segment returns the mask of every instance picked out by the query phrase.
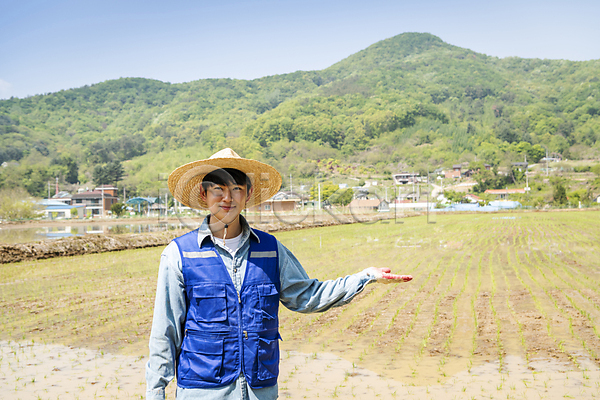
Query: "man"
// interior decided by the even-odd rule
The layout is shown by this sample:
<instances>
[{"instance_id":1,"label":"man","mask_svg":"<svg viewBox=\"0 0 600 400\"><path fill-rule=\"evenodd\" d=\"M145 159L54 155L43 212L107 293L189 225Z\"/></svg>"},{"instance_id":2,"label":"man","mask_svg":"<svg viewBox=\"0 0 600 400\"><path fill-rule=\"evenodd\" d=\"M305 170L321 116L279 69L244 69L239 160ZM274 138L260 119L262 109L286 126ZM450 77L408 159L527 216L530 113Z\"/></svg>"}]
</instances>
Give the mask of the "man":
<instances>
[{"instance_id":1,"label":"man","mask_svg":"<svg viewBox=\"0 0 600 400\"><path fill-rule=\"evenodd\" d=\"M274 168L258 161L242 158L230 149L225 149L208 158L178 167L168 178L169 190L182 203L196 209L207 209L210 213L199 228L172 241L161 255L152 330L149 344L150 356L146 367L147 399L164 399L164 387L177 376L177 399L248 399L269 400L278 398L277 380L279 368L278 306L280 302L291 310L306 313L324 311L332 307L347 304L371 282L407 282L413 277L391 274L389 269L372 267L353 275L326 282L310 279L294 255L271 235L251 228L240 214L245 208L260 204L273 196L281 187L281 177Z\"/></svg>"}]
</instances>

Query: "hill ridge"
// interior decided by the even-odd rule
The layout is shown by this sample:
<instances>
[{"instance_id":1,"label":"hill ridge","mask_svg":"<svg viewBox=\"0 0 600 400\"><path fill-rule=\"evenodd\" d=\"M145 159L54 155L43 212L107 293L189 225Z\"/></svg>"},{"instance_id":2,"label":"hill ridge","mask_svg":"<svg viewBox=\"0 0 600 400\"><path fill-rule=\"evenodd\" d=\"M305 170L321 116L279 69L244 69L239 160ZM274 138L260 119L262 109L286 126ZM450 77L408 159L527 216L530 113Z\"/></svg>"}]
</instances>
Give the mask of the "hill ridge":
<instances>
[{"instance_id":1,"label":"hill ridge","mask_svg":"<svg viewBox=\"0 0 600 400\"><path fill-rule=\"evenodd\" d=\"M23 186L32 194L45 195L48 181L56 176L64 183L69 175L80 182L92 182L95 167L122 161L127 174L123 183L134 194L154 193L161 184L155 176L168 172L181 163L194 160L226 146L234 148L239 154L272 163L285 175L292 173L304 178L328 177L335 170L358 176L388 173L403 167L424 171L461 161L480 160L495 165L522 159L534 160L542 145L569 158L600 157L600 62L573 62L515 58L499 59L449 44L433 34L408 32L380 41L322 70L301 71L249 80L227 79L204 79L175 84L144 78L121 78L50 94L0 101L0 164L7 161L11 166L0 171L0 187ZM328 169L320 162L325 159L344 160L345 167Z\"/></svg>"}]
</instances>

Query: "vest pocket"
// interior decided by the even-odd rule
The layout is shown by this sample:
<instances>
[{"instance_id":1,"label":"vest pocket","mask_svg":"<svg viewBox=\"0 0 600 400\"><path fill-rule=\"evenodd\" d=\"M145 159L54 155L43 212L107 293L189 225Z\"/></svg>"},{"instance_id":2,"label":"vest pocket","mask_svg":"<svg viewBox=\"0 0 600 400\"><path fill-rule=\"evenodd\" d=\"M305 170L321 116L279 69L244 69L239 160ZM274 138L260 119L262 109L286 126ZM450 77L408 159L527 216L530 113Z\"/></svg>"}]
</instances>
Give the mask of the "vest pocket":
<instances>
[{"instance_id":1,"label":"vest pocket","mask_svg":"<svg viewBox=\"0 0 600 400\"><path fill-rule=\"evenodd\" d=\"M227 320L227 312L226 289L224 285L199 285L193 287L190 301L194 303L194 307L192 309L193 318L198 322L222 322Z\"/></svg>"},{"instance_id":2,"label":"vest pocket","mask_svg":"<svg viewBox=\"0 0 600 400\"><path fill-rule=\"evenodd\" d=\"M279 299L279 293L275 285L271 284L266 284L258 287L258 289L260 300L260 306L262 312L263 322L272 321L277 319Z\"/></svg>"},{"instance_id":3,"label":"vest pocket","mask_svg":"<svg viewBox=\"0 0 600 400\"><path fill-rule=\"evenodd\" d=\"M279 341L280 337L278 333L277 337L271 339L267 338L259 337L258 346L258 370L257 376L258 380L264 381L277 378L279 371Z\"/></svg>"},{"instance_id":4,"label":"vest pocket","mask_svg":"<svg viewBox=\"0 0 600 400\"><path fill-rule=\"evenodd\" d=\"M220 383L224 352L224 343L223 339L203 339L188 335L184 339L182 345L182 352L180 357L179 374L179 379L199 381L215 383Z\"/></svg>"}]
</instances>

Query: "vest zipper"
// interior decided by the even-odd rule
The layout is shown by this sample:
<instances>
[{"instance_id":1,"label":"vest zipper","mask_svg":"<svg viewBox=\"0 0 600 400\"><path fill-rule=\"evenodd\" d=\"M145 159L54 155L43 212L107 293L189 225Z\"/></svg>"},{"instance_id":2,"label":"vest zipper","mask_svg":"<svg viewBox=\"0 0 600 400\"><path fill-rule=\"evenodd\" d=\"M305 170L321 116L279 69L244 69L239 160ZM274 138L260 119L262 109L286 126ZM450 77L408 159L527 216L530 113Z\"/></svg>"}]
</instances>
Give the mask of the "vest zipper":
<instances>
[{"instance_id":1,"label":"vest zipper","mask_svg":"<svg viewBox=\"0 0 600 400\"><path fill-rule=\"evenodd\" d=\"M243 335L245 335L247 339L247 332L243 330L242 309L241 296L238 290L237 296L238 294L238 299L239 303L237 308L239 328L238 332L240 357L240 365L241 375L242 373L247 380L244 367L245 357L244 352Z\"/></svg>"}]
</instances>

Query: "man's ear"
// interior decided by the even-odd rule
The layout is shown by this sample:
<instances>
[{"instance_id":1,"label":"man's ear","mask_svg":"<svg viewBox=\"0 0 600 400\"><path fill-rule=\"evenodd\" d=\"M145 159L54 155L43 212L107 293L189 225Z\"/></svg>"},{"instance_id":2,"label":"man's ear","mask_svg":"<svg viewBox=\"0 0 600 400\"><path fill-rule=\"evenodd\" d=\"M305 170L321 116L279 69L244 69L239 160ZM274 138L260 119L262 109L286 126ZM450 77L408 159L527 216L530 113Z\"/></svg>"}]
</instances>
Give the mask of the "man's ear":
<instances>
[{"instance_id":1,"label":"man's ear","mask_svg":"<svg viewBox=\"0 0 600 400\"><path fill-rule=\"evenodd\" d=\"M254 189L253 185L248 191L246 201L246 204L251 197L254 190Z\"/></svg>"},{"instance_id":2,"label":"man's ear","mask_svg":"<svg viewBox=\"0 0 600 400\"><path fill-rule=\"evenodd\" d=\"M207 201L206 196L206 191L205 189L201 184L200 189L200 193L199 195L201 200L205 202Z\"/></svg>"}]
</instances>

